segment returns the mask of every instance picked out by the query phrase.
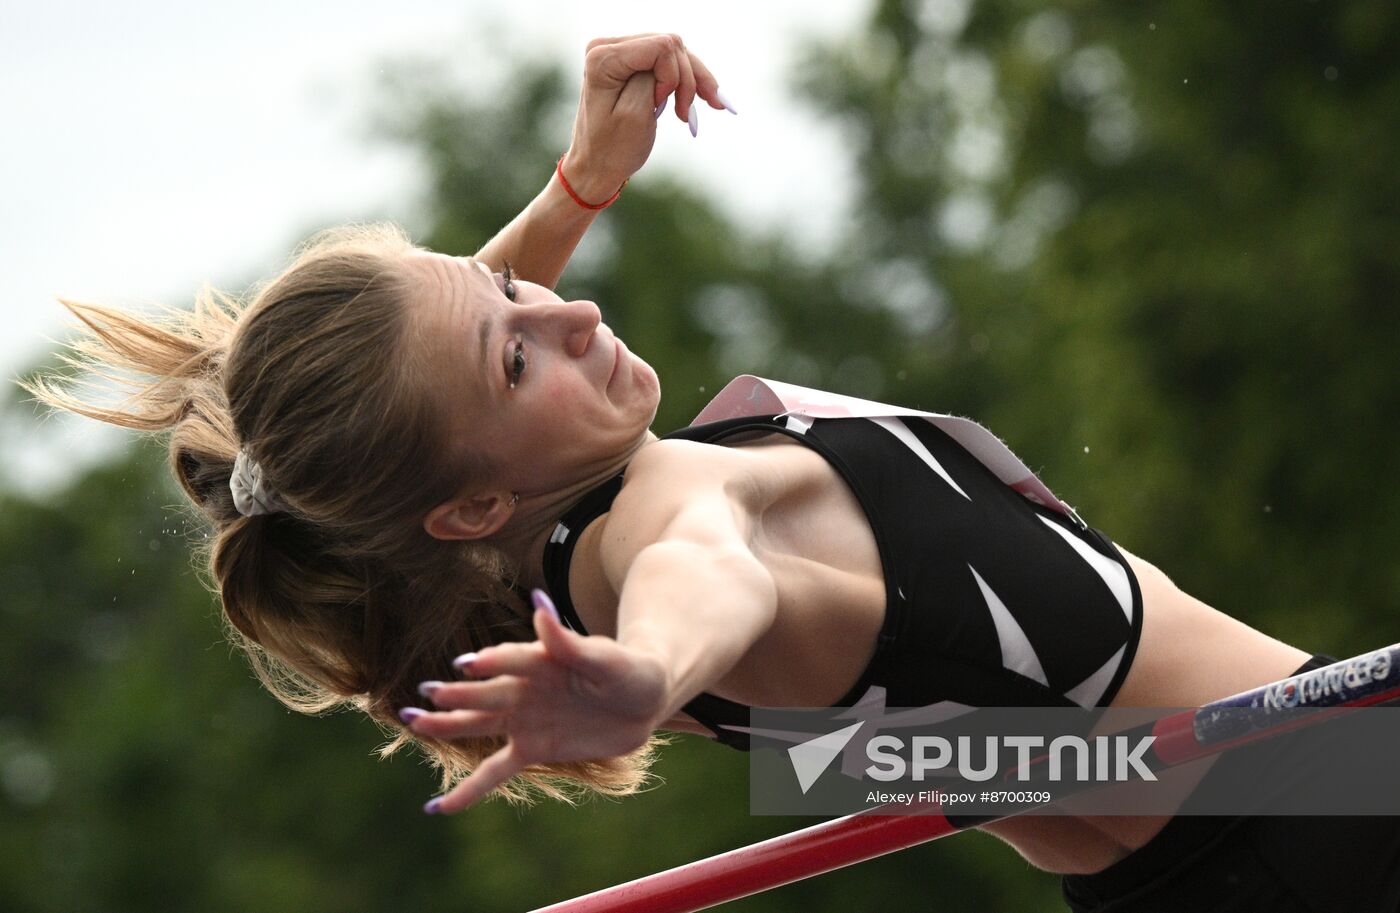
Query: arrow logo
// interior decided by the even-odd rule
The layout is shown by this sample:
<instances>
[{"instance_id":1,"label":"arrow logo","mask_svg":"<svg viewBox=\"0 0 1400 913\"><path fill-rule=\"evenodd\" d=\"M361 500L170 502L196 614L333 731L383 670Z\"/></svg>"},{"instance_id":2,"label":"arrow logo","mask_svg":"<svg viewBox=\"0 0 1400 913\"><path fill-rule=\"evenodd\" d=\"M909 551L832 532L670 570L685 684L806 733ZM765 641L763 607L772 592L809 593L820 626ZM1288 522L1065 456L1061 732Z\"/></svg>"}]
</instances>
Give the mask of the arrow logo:
<instances>
[{"instance_id":1,"label":"arrow logo","mask_svg":"<svg viewBox=\"0 0 1400 913\"><path fill-rule=\"evenodd\" d=\"M804 796L836 756L839 755L855 734L866 722L861 721L840 730L826 734L789 748L788 753L802 792Z\"/></svg>"}]
</instances>

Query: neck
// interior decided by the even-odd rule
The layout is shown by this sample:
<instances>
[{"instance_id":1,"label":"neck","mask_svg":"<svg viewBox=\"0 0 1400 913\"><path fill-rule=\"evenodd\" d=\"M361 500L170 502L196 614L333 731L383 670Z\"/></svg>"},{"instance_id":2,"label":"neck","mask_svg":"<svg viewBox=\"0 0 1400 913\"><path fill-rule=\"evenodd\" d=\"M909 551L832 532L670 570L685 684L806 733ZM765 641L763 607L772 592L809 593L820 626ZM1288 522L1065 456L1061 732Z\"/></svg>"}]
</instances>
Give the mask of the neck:
<instances>
[{"instance_id":1,"label":"neck","mask_svg":"<svg viewBox=\"0 0 1400 913\"><path fill-rule=\"evenodd\" d=\"M624 471L641 447L657 440L657 436L648 430L631 448L565 487L537 493L521 492L512 518L491 541L501 549L519 571L519 584L528 589L544 586L543 558L545 546L562 516L589 491Z\"/></svg>"}]
</instances>

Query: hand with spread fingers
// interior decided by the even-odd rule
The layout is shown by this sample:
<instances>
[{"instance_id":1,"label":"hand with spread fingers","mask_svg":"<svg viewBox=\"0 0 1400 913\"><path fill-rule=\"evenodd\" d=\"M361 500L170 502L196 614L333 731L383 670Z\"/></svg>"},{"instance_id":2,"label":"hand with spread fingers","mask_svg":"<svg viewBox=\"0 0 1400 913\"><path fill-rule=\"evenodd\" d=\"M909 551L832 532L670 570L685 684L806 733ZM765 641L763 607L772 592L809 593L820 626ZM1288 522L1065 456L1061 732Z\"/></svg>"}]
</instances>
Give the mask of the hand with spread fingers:
<instances>
[{"instance_id":1,"label":"hand with spread fingers","mask_svg":"<svg viewBox=\"0 0 1400 913\"><path fill-rule=\"evenodd\" d=\"M736 112L720 93L715 77L678 35L650 33L623 37L595 39L589 43L585 61L583 85L571 143L562 167L567 181L583 200L601 202L609 197L647 161L656 137L656 122L673 94L675 116L688 125L693 136L698 132L698 112L694 104L697 97L715 109Z\"/></svg>"},{"instance_id":2,"label":"hand with spread fingers","mask_svg":"<svg viewBox=\"0 0 1400 913\"><path fill-rule=\"evenodd\" d=\"M419 689L437 709L404 708L399 715L414 733L441 740L485 736L505 736L509 741L448 793L431 800L424 808L430 813L454 813L467 808L533 764L614 757L640 748L663 720L668 691L667 672L660 659L606 637L578 635L564 627L547 595L536 589L533 622L538 641L502 643L456 659L455 665L474 680L457 683L424 682Z\"/></svg>"}]
</instances>

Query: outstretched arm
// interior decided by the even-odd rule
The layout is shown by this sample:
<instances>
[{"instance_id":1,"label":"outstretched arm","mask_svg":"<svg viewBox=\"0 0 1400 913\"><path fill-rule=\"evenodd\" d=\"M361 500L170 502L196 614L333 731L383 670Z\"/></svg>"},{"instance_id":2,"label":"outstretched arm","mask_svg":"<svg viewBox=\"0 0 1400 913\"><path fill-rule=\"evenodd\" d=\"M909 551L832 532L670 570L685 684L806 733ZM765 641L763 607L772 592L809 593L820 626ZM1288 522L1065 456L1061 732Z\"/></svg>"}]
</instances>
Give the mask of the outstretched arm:
<instances>
[{"instance_id":1,"label":"outstretched arm","mask_svg":"<svg viewBox=\"0 0 1400 913\"><path fill-rule=\"evenodd\" d=\"M716 108L725 107L718 95L718 84L703 63L674 35L649 34L628 37L595 39L588 45L581 96L570 146L561 165L566 180L577 196L591 205L606 202L646 161L654 144L658 112L674 92L676 116L685 120L697 95ZM575 248L598 213L575 202L554 173L538 196L474 256L498 272L508 260L517 276L553 289Z\"/></svg>"},{"instance_id":2,"label":"outstretched arm","mask_svg":"<svg viewBox=\"0 0 1400 913\"><path fill-rule=\"evenodd\" d=\"M722 491L692 498L663 531L659 540L645 547L628 560L625 542L612 558L615 567L627 561L618 611L618 644L660 659L667 673L665 695L657 725L675 715L684 705L728 674L773 623L777 606L777 589L770 573L749 548L745 517ZM606 574L609 559L605 543L603 559Z\"/></svg>"},{"instance_id":3,"label":"outstretched arm","mask_svg":"<svg viewBox=\"0 0 1400 913\"><path fill-rule=\"evenodd\" d=\"M638 748L688 701L724 677L772 625L778 607L775 581L748 546L752 515L717 485L713 490L688 492L677 511L648 513L657 526L648 530L648 521L620 524L611 518L599 549L606 577L620 584L617 637L582 636L563 627L541 593L536 597L535 642L499 644L479 651L466 671L478 681L439 685L431 695L438 712L414 715L409 723L414 732L440 739L502 735L509 741L454 788L431 804L429 811L460 812L533 764L618 756ZM627 491L613 504L616 513Z\"/></svg>"}]
</instances>

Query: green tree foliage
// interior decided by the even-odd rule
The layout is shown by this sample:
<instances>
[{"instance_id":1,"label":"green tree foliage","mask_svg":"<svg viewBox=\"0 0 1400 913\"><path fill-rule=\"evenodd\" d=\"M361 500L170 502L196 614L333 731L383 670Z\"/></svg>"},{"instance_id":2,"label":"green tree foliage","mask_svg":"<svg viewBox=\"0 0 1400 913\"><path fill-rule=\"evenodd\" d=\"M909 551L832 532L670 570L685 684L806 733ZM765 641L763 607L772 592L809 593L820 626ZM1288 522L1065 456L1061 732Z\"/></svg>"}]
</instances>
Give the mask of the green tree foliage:
<instances>
[{"instance_id":1,"label":"green tree foliage","mask_svg":"<svg viewBox=\"0 0 1400 913\"><path fill-rule=\"evenodd\" d=\"M903 337L913 386L943 407L973 414L998 431L1086 516L1210 603L1308 649L1349 652L1392 639L1400 577L1388 557L1397 543L1396 498L1386 479L1399 441L1400 388L1395 371L1400 187L1392 161L1400 138L1397 12L1390 4L1042 4L880 2L861 37L813 51L803 67L803 85L853 139L861 185L851 243L895 273L934 288L943 311L932 338Z\"/></svg>"},{"instance_id":2,"label":"green tree foliage","mask_svg":"<svg viewBox=\"0 0 1400 913\"><path fill-rule=\"evenodd\" d=\"M746 371L903 404L973 415L996 430L1086 517L1211 603L1304 648L1346 653L1395 639L1397 496L1386 484L1397 436L1397 293L1398 13L1378 0L1244 5L884 1L858 33L809 50L796 77L807 98L845 129L860 180L847 231L830 256L734 225L654 163L599 220L560 291L598 301L609 323L658 368L666 394L657 431L683 425L730 376ZM0 492L0 910L18 911L157 910L520 910L812 823L748 817L745 758L696 738L680 737L657 768L665 787L628 800L517 811L495 802L451 821L419 814L434 780L412 760L374 761L380 732L348 714L317 721L289 714L262 693L220 639L215 606L188 566L187 541L204 533L180 511L158 447L138 446L41 503ZM395 69L376 108L379 133L420 152L427 176L424 243L455 254L473 251L540 188L565 140L574 90L559 67L525 64L489 102L425 64ZM968 834L734 904L733 910L866 909L1054 909L1058 884L988 837Z\"/></svg>"}]
</instances>

